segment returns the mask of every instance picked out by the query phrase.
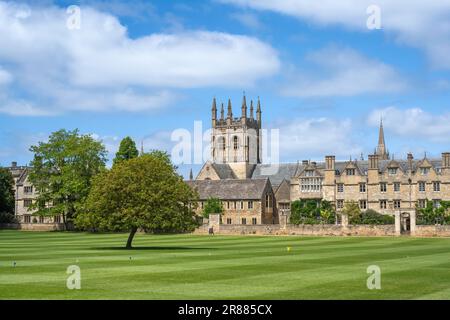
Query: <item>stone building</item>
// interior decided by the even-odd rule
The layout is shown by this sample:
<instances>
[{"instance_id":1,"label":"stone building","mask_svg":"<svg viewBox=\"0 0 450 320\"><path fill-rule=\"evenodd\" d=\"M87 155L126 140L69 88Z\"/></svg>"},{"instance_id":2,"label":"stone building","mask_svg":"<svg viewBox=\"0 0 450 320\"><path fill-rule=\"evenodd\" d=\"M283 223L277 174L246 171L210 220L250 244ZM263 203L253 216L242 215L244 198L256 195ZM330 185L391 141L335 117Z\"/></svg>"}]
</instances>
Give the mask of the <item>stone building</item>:
<instances>
[{"instance_id":1,"label":"stone building","mask_svg":"<svg viewBox=\"0 0 450 320\"><path fill-rule=\"evenodd\" d=\"M304 160L296 163L266 164L261 163L261 104L258 97L256 120L253 116L253 101L248 116L246 97L244 96L241 109L242 113L240 118L234 118L231 103L229 100L227 119L224 118L224 108L222 103L220 119L217 118L216 98L212 102L212 160L204 164L193 184L199 184L204 180L213 181L216 189L226 185L228 180L236 184L239 179L249 185L258 184L260 180L268 180L272 188L273 202L272 219L260 219L263 223L271 220L277 222L280 215L289 214L290 205L293 201L303 199L331 201L339 212L348 200L357 202L362 210L372 209L382 213L391 215L400 213L406 216L418 207L424 207L427 200L431 200L437 207L442 200L450 201L450 153L443 153L441 159L430 159L426 157L417 160L409 153L406 160L395 160L390 157L385 138L383 122L380 123L378 144L373 155L369 156L367 160L336 161L335 156L326 156L323 162ZM220 193L214 192L209 193L210 189L204 188L201 193L201 200L205 201L208 197L216 197L227 202ZM225 216L235 223L239 221L236 211L225 209ZM236 188L235 197L242 196ZM276 170L268 170L273 165ZM265 173L275 171L275 175Z\"/></svg>"},{"instance_id":2,"label":"stone building","mask_svg":"<svg viewBox=\"0 0 450 320\"><path fill-rule=\"evenodd\" d=\"M16 162L12 162L11 166L8 168L12 174L14 180L15 204L15 216L19 223L24 224L38 223L43 224L61 223L61 216L53 217L33 216L36 210L31 210L30 207L35 201L37 193L34 187L29 180L29 175L30 167L26 166L18 166Z\"/></svg>"}]
</instances>

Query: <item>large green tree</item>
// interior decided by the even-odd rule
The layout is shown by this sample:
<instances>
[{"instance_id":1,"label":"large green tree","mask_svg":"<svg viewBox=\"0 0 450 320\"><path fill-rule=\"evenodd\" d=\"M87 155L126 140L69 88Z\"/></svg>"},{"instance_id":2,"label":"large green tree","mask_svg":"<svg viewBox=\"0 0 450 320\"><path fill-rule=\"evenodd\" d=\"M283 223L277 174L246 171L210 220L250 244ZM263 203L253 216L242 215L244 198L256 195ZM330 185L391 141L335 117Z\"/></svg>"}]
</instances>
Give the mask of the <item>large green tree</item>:
<instances>
[{"instance_id":1,"label":"large green tree","mask_svg":"<svg viewBox=\"0 0 450 320\"><path fill-rule=\"evenodd\" d=\"M14 191L14 181L13 177L11 173L8 169L4 168L0 168L0 213L7 213L12 214L14 211L15 200Z\"/></svg>"},{"instance_id":2,"label":"large green tree","mask_svg":"<svg viewBox=\"0 0 450 320\"><path fill-rule=\"evenodd\" d=\"M36 201L31 208L37 210L36 215L49 216L62 215L64 224L67 226L82 209L91 187L92 178L105 169L106 157L107 153L102 143L95 140L89 135L81 135L78 130L69 131L60 130L51 134L47 142L39 142L37 146L33 146L29 149L34 153L34 158L31 164L30 180L38 193Z\"/></svg>"},{"instance_id":3,"label":"large green tree","mask_svg":"<svg viewBox=\"0 0 450 320\"><path fill-rule=\"evenodd\" d=\"M94 229L104 231L126 231L130 232L127 243L125 248L132 248L132 241L138 229L156 233L167 232L180 232L193 231L198 225L194 211L198 196L195 191L190 188L176 172L175 168L171 163L168 155L159 151L153 151L140 157L118 163L112 169L102 173L95 178L93 185L86 204L86 212L78 216L76 222L77 227L87 229Z\"/></svg>"},{"instance_id":4,"label":"large green tree","mask_svg":"<svg viewBox=\"0 0 450 320\"><path fill-rule=\"evenodd\" d=\"M139 153L136 147L135 141L133 141L130 137L126 137L121 141L118 152L117 152L113 162L115 164L125 160L129 160L138 157Z\"/></svg>"},{"instance_id":5,"label":"large green tree","mask_svg":"<svg viewBox=\"0 0 450 320\"><path fill-rule=\"evenodd\" d=\"M203 208L202 213L203 217L207 218L208 219L210 214L222 214L223 212L223 206L221 200L217 198L212 198L211 196L206 202Z\"/></svg>"}]
</instances>

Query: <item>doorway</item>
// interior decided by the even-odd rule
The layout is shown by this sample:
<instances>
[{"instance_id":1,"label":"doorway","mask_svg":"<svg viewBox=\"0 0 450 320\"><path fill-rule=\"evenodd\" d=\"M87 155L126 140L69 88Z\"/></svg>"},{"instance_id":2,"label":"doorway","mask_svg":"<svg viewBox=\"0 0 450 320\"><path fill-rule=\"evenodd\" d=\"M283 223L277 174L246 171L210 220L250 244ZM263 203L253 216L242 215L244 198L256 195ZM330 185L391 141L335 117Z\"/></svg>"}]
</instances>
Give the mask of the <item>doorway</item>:
<instances>
[{"instance_id":1,"label":"doorway","mask_svg":"<svg viewBox=\"0 0 450 320\"><path fill-rule=\"evenodd\" d=\"M410 234L411 230L411 218L409 213L402 213L401 216L401 233L404 234Z\"/></svg>"}]
</instances>

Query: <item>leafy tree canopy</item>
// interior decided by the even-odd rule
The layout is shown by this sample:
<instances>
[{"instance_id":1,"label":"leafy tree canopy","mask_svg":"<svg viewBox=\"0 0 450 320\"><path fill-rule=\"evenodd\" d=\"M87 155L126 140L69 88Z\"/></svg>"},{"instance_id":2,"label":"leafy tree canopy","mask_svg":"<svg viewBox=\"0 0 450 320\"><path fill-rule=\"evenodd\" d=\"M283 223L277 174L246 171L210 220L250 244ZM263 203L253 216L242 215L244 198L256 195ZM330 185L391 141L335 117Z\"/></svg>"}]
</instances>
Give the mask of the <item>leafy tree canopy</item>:
<instances>
[{"instance_id":1,"label":"leafy tree canopy","mask_svg":"<svg viewBox=\"0 0 450 320\"><path fill-rule=\"evenodd\" d=\"M0 213L8 213L12 214L14 211L15 202L14 187L14 181L13 177L11 173L8 169L4 168L0 168Z\"/></svg>"},{"instance_id":2,"label":"leafy tree canopy","mask_svg":"<svg viewBox=\"0 0 450 320\"><path fill-rule=\"evenodd\" d=\"M427 225L432 225L439 224L444 225L450 224L450 201L440 201L439 206L435 206L434 202L427 200L425 208L418 208L417 211L418 212L417 221L418 224Z\"/></svg>"},{"instance_id":3,"label":"leafy tree canopy","mask_svg":"<svg viewBox=\"0 0 450 320\"><path fill-rule=\"evenodd\" d=\"M122 161L127 160L129 160L138 157L139 153L135 143L130 137L126 137L121 141L118 152L117 152L115 157L113 161L114 165Z\"/></svg>"},{"instance_id":4,"label":"leafy tree canopy","mask_svg":"<svg viewBox=\"0 0 450 320\"><path fill-rule=\"evenodd\" d=\"M297 225L302 224L318 224L320 223L331 224L335 223L335 211L333 206L330 201L320 200L296 200L291 205L291 210L290 223Z\"/></svg>"},{"instance_id":5,"label":"leafy tree canopy","mask_svg":"<svg viewBox=\"0 0 450 320\"><path fill-rule=\"evenodd\" d=\"M222 214L223 212L223 207L222 203L219 199L215 198L209 198L206 202L203 208L202 214L205 218L209 218L209 215L212 214Z\"/></svg>"},{"instance_id":6,"label":"leafy tree canopy","mask_svg":"<svg viewBox=\"0 0 450 320\"><path fill-rule=\"evenodd\" d=\"M155 151L136 158L119 163L110 170L102 173L96 177L86 203L86 212L77 217L76 223L77 227L86 229L93 228L104 231L130 231L126 247L131 249L134 236L138 229L143 229L147 231L156 233L167 232L181 232L192 231L198 226L194 211L198 196L195 191L186 184L181 176L177 174L166 153Z\"/></svg>"},{"instance_id":7,"label":"leafy tree canopy","mask_svg":"<svg viewBox=\"0 0 450 320\"><path fill-rule=\"evenodd\" d=\"M37 209L37 215L53 216L62 214L65 225L75 217L82 207L91 187L92 178L105 168L107 152L101 142L96 141L89 135L81 135L78 130L69 131L60 130L51 134L47 142L39 142L37 146L33 146L29 149L34 153L34 160L30 163L32 167L29 178L38 193L36 201L30 209Z\"/></svg>"}]
</instances>

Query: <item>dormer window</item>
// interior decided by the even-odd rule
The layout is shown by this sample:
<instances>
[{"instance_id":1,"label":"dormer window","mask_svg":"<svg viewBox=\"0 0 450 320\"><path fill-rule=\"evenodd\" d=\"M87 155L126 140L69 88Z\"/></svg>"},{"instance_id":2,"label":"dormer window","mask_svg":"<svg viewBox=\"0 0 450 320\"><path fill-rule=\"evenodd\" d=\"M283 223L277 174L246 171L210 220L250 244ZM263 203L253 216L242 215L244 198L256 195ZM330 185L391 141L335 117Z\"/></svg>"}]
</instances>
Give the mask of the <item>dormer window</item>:
<instances>
[{"instance_id":1,"label":"dormer window","mask_svg":"<svg viewBox=\"0 0 450 320\"><path fill-rule=\"evenodd\" d=\"M354 169L346 169L346 174L349 176L354 176L356 174L356 170Z\"/></svg>"},{"instance_id":2,"label":"dormer window","mask_svg":"<svg viewBox=\"0 0 450 320\"><path fill-rule=\"evenodd\" d=\"M421 175L428 175L430 171L430 168L426 167L421 167L420 170Z\"/></svg>"},{"instance_id":3,"label":"dormer window","mask_svg":"<svg viewBox=\"0 0 450 320\"><path fill-rule=\"evenodd\" d=\"M310 177L314 176L315 174L314 170L306 170L305 172L305 176Z\"/></svg>"},{"instance_id":4,"label":"dormer window","mask_svg":"<svg viewBox=\"0 0 450 320\"><path fill-rule=\"evenodd\" d=\"M396 175L398 171L398 169L396 168L389 168L388 170L388 174L391 175Z\"/></svg>"}]
</instances>

